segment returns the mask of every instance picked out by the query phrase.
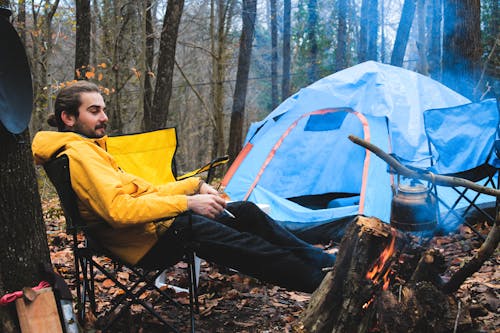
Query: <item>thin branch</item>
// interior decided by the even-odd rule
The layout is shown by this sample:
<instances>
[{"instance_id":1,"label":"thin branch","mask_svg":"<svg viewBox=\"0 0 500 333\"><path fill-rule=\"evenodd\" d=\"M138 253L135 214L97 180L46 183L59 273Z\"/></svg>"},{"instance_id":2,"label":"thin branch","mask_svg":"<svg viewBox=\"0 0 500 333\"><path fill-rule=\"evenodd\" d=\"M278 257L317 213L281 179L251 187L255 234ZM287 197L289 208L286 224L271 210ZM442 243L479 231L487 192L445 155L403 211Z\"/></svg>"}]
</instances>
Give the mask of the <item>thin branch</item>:
<instances>
[{"instance_id":1,"label":"thin branch","mask_svg":"<svg viewBox=\"0 0 500 333\"><path fill-rule=\"evenodd\" d=\"M216 59L218 59L218 57L211 51L201 46L192 43L180 41L179 40L178 44L182 45L196 49L198 49L208 54L212 57Z\"/></svg>"},{"instance_id":2,"label":"thin branch","mask_svg":"<svg viewBox=\"0 0 500 333\"><path fill-rule=\"evenodd\" d=\"M190 81L176 60L175 59L175 64L181 74L190 88L191 88L202 105L203 108L206 112L213 127L213 128L217 128L215 119L213 115L206 104L201 95L191 83Z\"/></svg>"},{"instance_id":3,"label":"thin branch","mask_svg":"<svg viewBox=\"0 0 500 333\"><path fill-rule=\"evenodd\" d=\"M492 227L486 239L472 259L465 264L458 270L442 288L442 291L448 294L452 293L458 290L459 288L465 280L480 269L485 261L489 259L493 254L498 246L500 239L500 229L498 221L498 215L495 223Z\"/></svg>"},{"instance_id":4,"label":"thin branch","mask_svg":"<svg viewBox=\"0 0 500 333\"><path fill-rule=\"evenodd\" d=\"M396 173L409 178L425 180L437 185L451 187L456 186L465 187L477 192L497 197L500 197L500 190L482 186L471 181L457 177L445 176L433 173L426 170L418 170L410 169L401 164L399 161L376 146L360 138L353 135L349 135L349 139L353 142L369 150L379 157L392 167Z\"/></svg>"},{"instance_id":5,"label":"thin branch","mask_svg":"<svg viewBox=\"0 0 500 333\"><path fill-rule=\"evenodd\" d=\"M490 52L485 62L484 62L480 77L475 87L474 86L473 95L475 96L477 92L482 81L483 81L487 66L491 59L496 53L496 49L497 45L500 45L500 34L498 34L498 35L495 39L495 43L494 43ZM481 96L480 100L484 99L485 93Z\"/></svg>"}]
</instances>

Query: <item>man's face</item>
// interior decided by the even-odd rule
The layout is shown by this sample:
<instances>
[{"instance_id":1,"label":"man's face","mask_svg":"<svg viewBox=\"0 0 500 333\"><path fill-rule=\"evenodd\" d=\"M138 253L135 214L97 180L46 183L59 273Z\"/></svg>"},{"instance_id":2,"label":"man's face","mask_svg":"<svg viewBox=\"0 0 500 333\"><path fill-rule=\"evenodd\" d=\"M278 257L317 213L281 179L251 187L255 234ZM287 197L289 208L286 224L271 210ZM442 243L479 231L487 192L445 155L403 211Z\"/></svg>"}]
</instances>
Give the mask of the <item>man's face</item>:
<instances>
[{"instance_id":1,"label":"man's face","mask_svg":"<svg viewBox=\"0 0 500 333\"><path fill-rule=\"evenodd\" d=\"M90 138L102 138L106 133L108 118L105 112L105 104L101 94L96 92L85 92L80 94L80 98L81 104L79 108L79 114L78 118L71 116L70 117L72 121L72 125L68 127L73 131Z\"/></svg>"}]
</instances>

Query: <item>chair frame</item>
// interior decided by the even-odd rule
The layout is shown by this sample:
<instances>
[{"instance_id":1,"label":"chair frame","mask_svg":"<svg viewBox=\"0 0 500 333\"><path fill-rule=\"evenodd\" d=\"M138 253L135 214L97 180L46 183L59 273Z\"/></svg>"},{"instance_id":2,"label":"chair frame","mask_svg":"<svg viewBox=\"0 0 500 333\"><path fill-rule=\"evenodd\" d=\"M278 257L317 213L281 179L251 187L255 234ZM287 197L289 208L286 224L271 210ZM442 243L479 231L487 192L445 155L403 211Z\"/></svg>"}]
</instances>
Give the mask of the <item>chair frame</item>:
<instances>
[{"instance_id":1,"label":"chair frame","mask_svg":"<svg viewBox=\"0 0 500 333\"><path fill-rule=\"evenodd\" d=\"M95 283L94 278L96 269L114 282L124 293L113 300L114 305L102 316L107 319L117 310L116 315L105 323L103 331L108 330L124 312L133 304L139 304L162 323L169 331L178 332L177 328L160 315L153 307L139 297L147 290L153 290L157 292L175 305L180 307L185 306L176 301L164 291L155 286L155 279L161 274L163 270L150 270L135 266L129 265L125 263L98 244L87 232L89 228L81 217L77 205L77 197L71 185L69 162L68 156L64 154L45 163L44 168L49 178L57 191L66 220L66 231L72 235L72 250L74 255L75 275L74 274L78 302L77 309L78 320L82 325L85 321L85 309L88 302L93 313L98 317L95 298ZM198 312L199 307L197 293L197 286L195 268L195 255L190 244L186 244L186 256L188 265L189 285L189 303L191 332L195 332L195 321L194 314ZM116 266L125 267L132 271L138 278L130 287L119 281L115 275L94 259L94 256L104 256L109 258ZM78 234L84 234L84 243L78 241ZM83 276L82 282L80 278L80 272ZM143 281L144 285L140 286Z\"/></svg>"}]
</instances>

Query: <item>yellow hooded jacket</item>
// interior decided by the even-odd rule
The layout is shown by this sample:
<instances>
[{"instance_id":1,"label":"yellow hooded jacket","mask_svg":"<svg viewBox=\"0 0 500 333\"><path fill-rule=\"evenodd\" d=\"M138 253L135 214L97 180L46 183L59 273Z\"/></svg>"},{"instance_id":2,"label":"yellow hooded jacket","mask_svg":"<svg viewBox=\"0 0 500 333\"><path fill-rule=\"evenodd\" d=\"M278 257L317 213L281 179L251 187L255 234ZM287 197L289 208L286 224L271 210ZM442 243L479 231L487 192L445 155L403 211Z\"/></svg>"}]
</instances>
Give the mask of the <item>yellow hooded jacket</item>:
<instances>
[{"instance_id":1,"label":"yellow hooded jacket","mask_svg":"<svg viewBox=\"0 0 500 333\"><path fill-rule=\"evenodd\" d=\"M170 226L175 216L187 210L187 196L199 192L200 178L194 177L163 185L155 186L140 178L121 170L112 156L105 151L107 136L99 139L90 139L72 132L40 131L33 138L32 148L35 164L43 164L52 158L54 154L66 154L69 159L72 186L79 200L79 208L82 217L91 228L92 234L103 246L128 263L135 264L153 247L162 231ZM152 222L162 220L164 222Z\"/></svg>"}]
</instances>

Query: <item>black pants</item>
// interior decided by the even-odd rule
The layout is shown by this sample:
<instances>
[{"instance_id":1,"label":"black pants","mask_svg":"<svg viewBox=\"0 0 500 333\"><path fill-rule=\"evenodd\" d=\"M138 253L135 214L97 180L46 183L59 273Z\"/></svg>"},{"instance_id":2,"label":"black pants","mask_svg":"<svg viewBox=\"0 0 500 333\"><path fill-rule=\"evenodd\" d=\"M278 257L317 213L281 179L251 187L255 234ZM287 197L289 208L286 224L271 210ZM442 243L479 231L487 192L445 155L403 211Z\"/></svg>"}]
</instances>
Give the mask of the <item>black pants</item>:
<instances>
[{"instance_id":1,"label":"black pants","mask_svg":"<svg viewBox=\"0 0 500 333\"><path fill-rule=\"evenodd\" d=\"M192 215L192 231L189 227L189 216L181 216L176 218L172 225L162 236L154 247L145 255L139 264L149 267L164 268L180 260L185 252L185 244L190 244L194 248L196 255L206 260L232 268L263 281L293 290L308 292L313 292L320 284L325 274L321 268L334 266L335 256L325 253L321 250L303 241L278 224L251 202L235 202L228 204L227 209L237 217L233 218L223 214L215 219L211 219L198 215ZM169 258L168 263L164 258Z\"/></svg>"}]
</instances>

